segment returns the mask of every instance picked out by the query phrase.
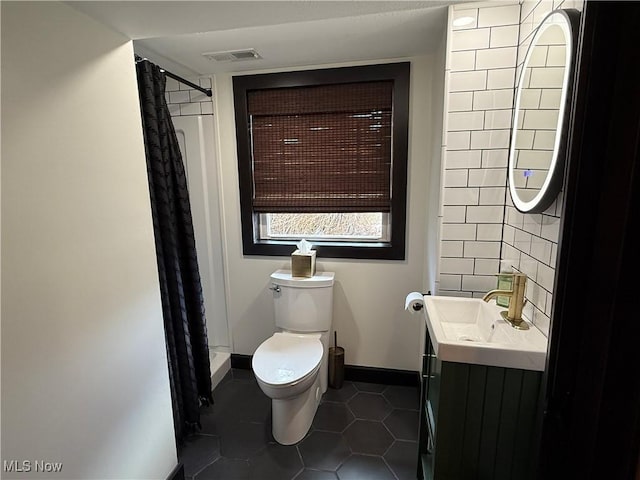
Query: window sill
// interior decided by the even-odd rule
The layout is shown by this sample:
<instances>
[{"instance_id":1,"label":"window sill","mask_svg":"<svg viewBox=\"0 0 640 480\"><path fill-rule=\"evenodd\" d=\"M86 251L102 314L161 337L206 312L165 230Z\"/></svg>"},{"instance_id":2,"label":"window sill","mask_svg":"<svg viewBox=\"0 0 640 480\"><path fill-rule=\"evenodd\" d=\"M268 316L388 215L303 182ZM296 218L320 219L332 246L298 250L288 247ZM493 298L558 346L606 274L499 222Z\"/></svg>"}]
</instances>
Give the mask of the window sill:
<instances>
[{"instance_id":1,"label":"window sill","mask_svg":"<svg viewBox=\"0 0 640 480\"><path fill-rule=\"evenodd\" d=\"M404 244L400 245L396 245L392 243L374 242L346 242L312 241L313 249L317 251L317 258L375 259L390 260L405 260L405 249ZM296 248L297 241L262 240L262 241L245 242L243 246L243 251L244 255L274 256L290 256Z\"/></svg>"}]
</instances>

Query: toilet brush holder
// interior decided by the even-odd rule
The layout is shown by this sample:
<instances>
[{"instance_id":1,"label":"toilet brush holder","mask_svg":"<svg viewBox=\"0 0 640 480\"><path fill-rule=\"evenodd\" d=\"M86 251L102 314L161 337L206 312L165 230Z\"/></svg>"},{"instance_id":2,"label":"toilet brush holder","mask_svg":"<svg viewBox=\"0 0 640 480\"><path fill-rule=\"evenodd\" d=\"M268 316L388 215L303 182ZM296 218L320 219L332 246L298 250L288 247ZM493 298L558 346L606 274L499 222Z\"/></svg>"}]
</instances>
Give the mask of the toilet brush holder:
<instances>
[{"instance_id":1,"label":"toilet brush holder","mask_svg":"<svg viewBox=\"0 0 640 480\"><path fill-rule=\"evenodd\" d=\"M341 389L344 379L344 369L345 353L344 348L337 346L337 334L334 333L335 342L335 346L329 348L328 357L328 382L330 387L336 389Z\"/></svg>"}]
</instances>

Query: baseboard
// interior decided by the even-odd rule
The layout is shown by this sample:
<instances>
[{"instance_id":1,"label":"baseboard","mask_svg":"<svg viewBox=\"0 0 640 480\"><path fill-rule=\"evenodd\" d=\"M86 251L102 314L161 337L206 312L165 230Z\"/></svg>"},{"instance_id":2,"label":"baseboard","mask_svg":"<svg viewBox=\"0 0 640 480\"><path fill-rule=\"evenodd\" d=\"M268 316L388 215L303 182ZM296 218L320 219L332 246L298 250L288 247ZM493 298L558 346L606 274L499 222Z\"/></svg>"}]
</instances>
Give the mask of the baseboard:
<instances>
[{"instance_id":1,"label":"baseboard","mask_svg":"<svg viewBox=\"0 0 640 480\"><path fill-rule=\"evenodd\" d=\"M252 355L235 354L233 352L231 355L231 368L236 368L240 369L251 370L251 365Z\"/></svg>"},{"instance_id":2,"label":"baseboard","mask_svg":"<svg viewBox=\"0 0 640 480\"><path fill-rule=\"evenodd\" d=\"M182 463L178 463L178 464L167 478L167 480L185 480L184 466Z\"/></svg>"},{"instance_id":3,"label":"baseboard","mask_svg":"<svg viewBox=\"0 0 640 480\"><path fill-rule=\"evenodd\" d=\"M420 385L419 373L416 371L389 369L373 367L349 365L345 365L344 379L349 381L373 383L392 385L412 386L417 387ZM252 357L251 355L231 354L231 367L234 368L250 370Z\"/></svg>"},{"instance_id":4,"label":"baseboard","mask_svg":"<svg viewBox=\"0 0 640 480\"><path fill-rule=\"evenodd\" d=\"M415 371L388 369L376 367L359 366L351 365L345 365L345 372L344 376L345 380L357 382L376 383L380 384L419 387L420 383L419 373Z\"/></svg>"}]
</instances>

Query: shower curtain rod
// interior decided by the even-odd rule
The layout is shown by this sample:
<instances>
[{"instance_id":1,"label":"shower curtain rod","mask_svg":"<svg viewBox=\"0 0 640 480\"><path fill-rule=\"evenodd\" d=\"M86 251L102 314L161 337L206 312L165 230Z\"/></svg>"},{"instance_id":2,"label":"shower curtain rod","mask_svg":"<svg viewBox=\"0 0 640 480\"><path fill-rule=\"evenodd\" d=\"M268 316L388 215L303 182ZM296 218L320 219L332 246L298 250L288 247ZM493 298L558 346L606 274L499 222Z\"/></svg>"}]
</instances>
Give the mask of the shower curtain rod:
<instances>
[{"instance_id":1,"label":"shower curtain rod","mask_svg":"<svg viewBox=\"0 0 640 480\"><path fill-rule=\"evenodd\" d=\"M204 88L177 75L170 72L163 68L164 67L158 66L165 74L167 76L179 82L189 86L194 89L200 91L205 94L209 97L212 97L212 90ZM136 54L135 59L136 63L140 61L149 61L148 59L141 57Z\"/></svg>"}]
</instances>

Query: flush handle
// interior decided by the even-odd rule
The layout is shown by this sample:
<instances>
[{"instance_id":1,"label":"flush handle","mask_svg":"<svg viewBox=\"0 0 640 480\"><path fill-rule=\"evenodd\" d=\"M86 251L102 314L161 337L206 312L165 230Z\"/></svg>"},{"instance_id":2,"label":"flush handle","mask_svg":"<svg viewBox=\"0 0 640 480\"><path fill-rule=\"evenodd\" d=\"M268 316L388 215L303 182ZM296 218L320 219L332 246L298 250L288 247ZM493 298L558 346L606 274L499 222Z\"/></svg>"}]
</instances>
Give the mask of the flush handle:
<instances>
[{"instance_id":1,"label":"flush handle","mask_svg":"<svg viewBox=\"0 0 640 480\"><path fill-rule=\"evenodd\" d=\"M271 290L275 292L276 293L280 293L281 291L280 286L276 284L272 284L269 288Z\"/></svg>"}]
</instances>

